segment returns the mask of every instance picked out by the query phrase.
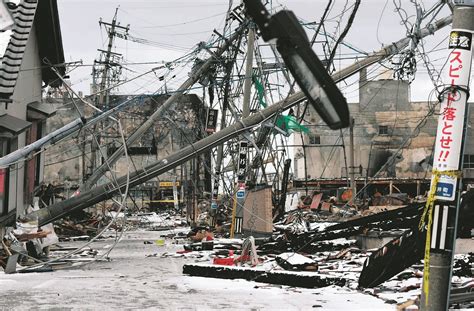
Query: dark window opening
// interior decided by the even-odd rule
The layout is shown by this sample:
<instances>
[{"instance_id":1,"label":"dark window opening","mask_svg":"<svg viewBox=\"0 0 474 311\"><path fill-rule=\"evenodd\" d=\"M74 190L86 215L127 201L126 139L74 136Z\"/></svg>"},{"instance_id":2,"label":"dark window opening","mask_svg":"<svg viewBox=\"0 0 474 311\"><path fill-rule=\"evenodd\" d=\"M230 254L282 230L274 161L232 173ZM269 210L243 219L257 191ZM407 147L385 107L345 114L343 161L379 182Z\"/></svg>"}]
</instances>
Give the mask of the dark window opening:
<instances>
[{"instance_id":1,"label":"dark window opening","mask_svg":"<svg viewBox=\"0 0 474 311\"><path fill-rule=\"evenodd\" d=\"M390 134L388 132L388 126L380 125L379 128L379 135L386 135Z\"/></svg>"},{"instance_id":2,"label":"dark window opening","mask_svg":"<svg viewBox=\"0 0 474 311\"><path fill-rule=\"evenodd\" d=\"M157 155L158 149L157 151L157 147L130 147L128 148L127 149L128 155L132 156L133 155ZM108 156L110 156L115 153L118 148L114 146L113 147L109 147L107 152Z\"/></svg>"},{"instance_id":3,"label":"dark window opening","mask_svg":"<svg viewBox=\"0 0 474 311\"><path fill-rule=\"evenodd\" d=\"M321 141L321 139L319 135L309 135L309 144L312 145L320 145Z\"/></svg>"},{"instance_id":4,"label":"dark window opening","mask_svg":"<svg viewBox=\"0 0 474 311\"><path fill-rule=\"evenodd\" d=\"M465 154L463 157L463 168L474 168L474 154Z\"/></svg>"}]
</instances>

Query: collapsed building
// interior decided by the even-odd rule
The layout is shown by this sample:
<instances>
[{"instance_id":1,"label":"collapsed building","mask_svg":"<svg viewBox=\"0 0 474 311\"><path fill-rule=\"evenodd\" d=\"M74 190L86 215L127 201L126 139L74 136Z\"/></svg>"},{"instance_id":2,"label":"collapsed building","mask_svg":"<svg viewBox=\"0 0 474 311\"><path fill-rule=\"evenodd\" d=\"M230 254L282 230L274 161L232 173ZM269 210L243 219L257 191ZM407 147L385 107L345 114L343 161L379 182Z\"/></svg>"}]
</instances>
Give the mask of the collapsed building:
<instances>
[{"instance_id":1,"label":"collapsed building","mask_svg":"<svg viewBox=\"0 0 474 311\"><path fill-rule=\"evenodd\" d=\"M99 182L97 187L79 193L73 198L50 206L30 216L36 219L41 226L63 217L75 210L80 210L111 198L123 189L132 186L132 196L142 196L145 191L150 203L156 200L152 190L173 186L176 189L179 175L181 184L188 183L193 193L186 192L186 197L194 199L206 191L210 192L210 178L201 179L199 165L209 171L211 157L206 154L211 149L231 137L237 137L240 132L269 118L275 114L295 105L305 97L300 93L296 93L287 101L275 104L224 129L213 137L204 137L202 129L203 112L201 102L192 95L185 96L190 102L181 103L180 107L163 116L168 122L163 124L158 120L155 125L148 128L134 141L127 146L128 159L119 159L110 171L122 176L114 183ZM419 128L419 125L407 128L393 126L389 131L389 124L398 120L386 120L394 113L382 103L382 108L369 118L369 122L382 125L367 125L359 135L373 139L368 150L361 139L358 148L360 176L364 169L361 159L365 159L368 151L368 161L366 165L366 177L376 177L379 171L389 181L390 189L402 187L393 184L390 178L412 178L411 173L423 173L406 163L418 163L421 167L427 160L430 140L421 134L418 148L425 149L423 154L413 149L405 156L407 161L402 157L397 157L397 152L405 147L405 141L400 139L408 136L411 145L415 143L411 133ZM85 156L98 151L91 146L78 144L74 146L77 156L69 154L63 158L56 159L48 165L54 174L61 178L73 180L78 184L92 174L97 166L96 160L102 164L120 149L112 140L119 138L106 125L96 129L103 144L98 153L101 155L91 160ZM271 188L264 188L260 196L256 191L247 193L247 201L252 205L246 206L243 216L243 228L244 234L252 235L256 232L271 234L273 230L273 224ZM366 228L362 226L355 227L351 222L324 230L308 230L298 235L294 232L285 233L278 241L288 250L293 250L293 255L286 256L286 260L296 256L294 253L306 245L320 247L311 243L319 239L332 239L336 236L345 236L362 233ZM163 107L170 97L164 96L146 96L146 100L136 96L136 103L132 108L118 114L124 122L125 136L130 137L138 125L155 113L157 107ZM387 84L397 88L395 99L390 87L376 89L388 91L379 99L395 105L395 112L404 111L408 116L418 110L408 102L408 84L402 81ZM117 96L109 99L118 106L130 97ZM70 169L71 175L65 168L61 173L64 163L68 160L75 161ZM321 140L314 133L309 135L314 145L319 145ZM401 227L390 220L388 224L384 223L382 229ZM340 181L333 177L339 175L332 173L329 185L335 185ZM131 164L135 170L130 178L125 172ZM345 226L351 226L348 232L337 232ZM405 167L396 167L396 162L405 163ZM421 181L417 186L417 194L421 193ZM346 173L341 173L341 180L350 171L346 168ZM309 177L306 164L304 177ZM316 269L315 263L311 261L310 268ZM357 166L357 162L349 168L353 171ZM284 178L282 184L286 187L288 179ZM374 92L367 86L367 94ZM54 166L61 162L61 170ZM399 97L404 98L405 102L399 103ZM278 203L285 202L283 195ZM192 160L189 171L186 166ZM263 211L261 204L269 208ZM241 191L245 196L245 185ZM53 181L57 177L51 173ZM265 226L264 231L257 228ZM361 112L351 111L356 115ZM323 182L317 181L319 187ZM307 159L311 156L303 155ZM301 224L306 227L307 222ZM176 198L171 199L176 203ZM335 167L341 167L340 163Z\"/></svg>"},{"instance_id":2,"label":"collapsed building","mask_svg":"<svg viewBox=\"0 0 474 311\"><path fill-rule=\"evenodd\" d=\"M194 94L187 94L180 97L174 109L162 119L155 122L139 139L127 148L129 159L123 157L117 161L114 167L114 173L119 176L125 175L129 164L135 169L142 169L151 163L177 151L188 145L201 139L205 136L204 125L207 110L200 98ZM154 179L148 181L130 190L130 194L138 208L149 207L153 210L161 207L174 206L174 200L173 191L178 191L178 202L190 207L194 200L201 199L204 193L211 193L211 178L209 172L211 156L205 154L180 165ZM48 159L44 173L45 183L52 183L70 195L93 171L95 167L91 159L92 145L85 142L84 136L77 136L77 144L53 146L45 152ZM115 107L127 101L127 107L116 114L121 120L125 138L129 137L137 127L170 97L169 95L144 95L110 95L109 100L111 107ZM47 102L57 109L57 114L48 120L47 127L50 132L77 118L77 112L70 98L66 96L63 98L47 98ZM101 163L116 151L119 146L120 138L115 131L108 129L100 135L104 145L101 152Z\"/></svg>"},{"instance_id":3,"label":"collapsed building","mask_svg":"<svg viewBox=\"0 0 474 311\"><path fill-rule=\"evenodd\" d=\"M367 69L360 71L359 88L359 101L348 105L354 120L353 132L354 146L354 164L352 168L347 160L351 151L349 144L350 135L348 130L341 134L321 126L322 122L313 108L308 106L304 119L311 132L301 135L295 135L294 178L293 184L296 189L332 190L332 195L336 195L336 189L347 186L347 181L351 173L354 173L358 192L364 189L358 198L369 197L378 192L383 195L387 195L401 192L413 197L426 194L429 189L433 159L432 155L438 119L438 115L435 108L436 98L421 102L410 101L410 85L407 81L391 79L391 72L383 74L378 80L367 80ZM470 139L474 134L472 129L468 127L464 158L463 183L466 188L470 188L474 183L474 145ZM471 109L469 119L474 122L474 113Z\"/></svg>"}]
</instances>

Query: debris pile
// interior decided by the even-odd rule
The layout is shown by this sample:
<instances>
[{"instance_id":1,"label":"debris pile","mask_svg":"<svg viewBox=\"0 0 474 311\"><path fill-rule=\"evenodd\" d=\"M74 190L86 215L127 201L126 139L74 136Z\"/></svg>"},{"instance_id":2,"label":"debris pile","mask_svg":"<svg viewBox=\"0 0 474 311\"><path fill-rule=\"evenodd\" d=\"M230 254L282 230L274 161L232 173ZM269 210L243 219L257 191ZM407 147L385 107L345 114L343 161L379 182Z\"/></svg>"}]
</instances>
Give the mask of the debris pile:
<instances>
[{"instance_id":1,"label":"debris pile","mask_svg":"<svg viewBox=\"0 0 474 311\"><path fill-rule=\"evenodd\" d=\"M199 227L191 231L188 236L193 243L184 245L181 256L196 259L197 263L184 264L183 273L192 276L233 279L237 278L274 284L312 288L323 287L331 285L345 286L351 289L360 289L389 303L405 306L418 303L423 269L422 261L424 245L424 232L419 232L418 227L425 203L411 203L410 205L387 209L347 218L332 218L332 213L301 209L286 213L282 219L274 224L274 231L271 238L221 239L214 237L209 227ZM472 253L456 257L453 275L453 289L471 287L474 264ZM467 294L463 293L458 300L465 306ZM376 240L375 246L370 248L365 247L370 239ZM243 246L253 241L254 248L250 250Z\"/></svg>"}]
</instances>

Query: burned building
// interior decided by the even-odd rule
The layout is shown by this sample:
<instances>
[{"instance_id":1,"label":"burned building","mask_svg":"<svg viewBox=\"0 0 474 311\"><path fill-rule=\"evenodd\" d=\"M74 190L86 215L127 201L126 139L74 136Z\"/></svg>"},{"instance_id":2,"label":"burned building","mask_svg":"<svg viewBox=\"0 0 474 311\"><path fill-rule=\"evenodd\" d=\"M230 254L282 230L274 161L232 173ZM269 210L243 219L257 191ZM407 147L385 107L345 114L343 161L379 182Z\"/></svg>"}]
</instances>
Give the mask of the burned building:
<instances>
[{"instance_id":1,"label":"burned building","mask_svg":"<svg viewBox=\"0 0 474 311\"><path fill-rule=\"evenodd\" d=\"M132 170L141 169L155 161L162 159L175 152L203 138L206 110L203 103L197 95L193 94L182 95L176 105L165 114L164 118L158 121L136 142L132 145L127 147L132 163L128 163L124 157L116 163L116 171L125 173L127 165L131 164ZM208 173L211 165L210 156L201 156L186 163L133 190L137 197L149 197L153 201L151 206L168 205L173 201L172 185L176 180L179 196L186 193L185 197L193 197L199 193L210 192L211 186L211 177ZM136 103L130 108L118 114L127 138L150 115L168 99L170 95L154 95L152 96L139 96ZM110 101L118 103L130 96L111 96ZM107 154L112 154L118 146L108 146Z\"/></svg>"},{"instance_id":2,"label":"burned building","mask_svg":"<svg viewBox=\"0 0 474 311\"><path fill-rule=\"evenodd\" d=\"M206 109L198 96L194 94L181 96L175 106L166 113L164 117L157 121L134 143L127 148L130 162L124 156L113 166L113 174L117 176L125 175L129 166L131 171L142 169L151 163L163 158L203 138ZM195 193L201 193L210 192L210 176L207 172L210 165L210 156L202 156L197 159L193 159L150 181L131 190L132 196L138 200L140 207L145 204L153 206L173 203L173 185L176 181L180 196L194 189ZM67 187L76 187L91 174L95 167L91 160L91 142L86 138L77 137L77 144L56 146L48 151L50 161L46 164L45 175L45 181L52 182L68 181ZM121 123L126 139L155 111L165 102L169 95L110 95L108 101L111 109L126 102L126 106L116 114ZM97 160L98 164L102 163L120 147L122 142L115 126L108 127L103 125L96 129L97 137L100 141L101 147ZM58 118L53 118L48 122L51 131L78 117L73 106L70 102L57 111ZM59 102L51 98L50 102Z\"/></svg>"},{"instance_id":3,"label":"burned building","mask_svg":"<svg viewBox=\"0 0 474 311\"><path fill-rule=\"evenodd\" d=\"M359 83L359 103L349 103L350 114L354 119L353 133L354 145L354 165L350 168L350 130L332 131L324 126L314 110L309 106L305 117L310 133L296 136L296 144L294 174L294 183L295 187L324 188L334 188L348 186L347 179L353 171L357 180L357 190L361 189L370 182L369 193L379 192L385 194L396 192L405 192L411 195L425 194L429 187L432 167L432 155L434 147L439 111L436 97L431 98L434 101L414 102L410 100L410 84L405 81L388 78L371 81L366 80L366 72L362 70ZM465 185L474 182L474 146L468 138L474 135L473 129L468 128L464 160L464 171ZM474 120L474 114L471 110L470 120Z\"/></svg>"}]
</instances>

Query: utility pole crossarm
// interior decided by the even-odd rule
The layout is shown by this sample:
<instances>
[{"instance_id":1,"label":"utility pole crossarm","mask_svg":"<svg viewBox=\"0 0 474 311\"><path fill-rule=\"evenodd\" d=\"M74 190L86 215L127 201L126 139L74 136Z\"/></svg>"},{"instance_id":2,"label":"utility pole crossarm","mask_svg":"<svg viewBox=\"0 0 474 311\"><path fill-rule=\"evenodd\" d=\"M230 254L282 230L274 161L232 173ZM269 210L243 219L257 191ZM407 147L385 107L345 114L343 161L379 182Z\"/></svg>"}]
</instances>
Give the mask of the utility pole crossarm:
<instances>
[{"instance_id":1,"label":"utility pole crossarm","mask_svg":"<svg viewBox=\"0 0 474 311\"><path fill-rule=\"evenodd\" d=\"M131 28L129 26L125 26L124 28L124 26L116 25L109 23L100 21L98 22L102 25L110 26L110 27L114 26L113 27L122 29L127 31Z\"/></svg>"}]
</instances>

